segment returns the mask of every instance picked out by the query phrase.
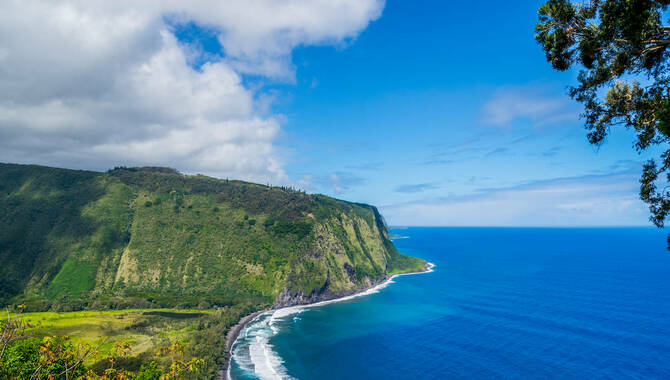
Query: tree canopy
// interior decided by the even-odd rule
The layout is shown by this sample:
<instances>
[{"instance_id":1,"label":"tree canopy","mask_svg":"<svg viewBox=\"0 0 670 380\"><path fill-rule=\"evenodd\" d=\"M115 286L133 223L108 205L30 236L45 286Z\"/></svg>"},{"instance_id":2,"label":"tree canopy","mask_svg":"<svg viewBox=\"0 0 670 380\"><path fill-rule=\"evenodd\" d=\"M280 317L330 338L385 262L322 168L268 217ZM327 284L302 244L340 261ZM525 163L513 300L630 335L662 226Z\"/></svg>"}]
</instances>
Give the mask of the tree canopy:
<instances>
[{"instance_id":1,"label":"tree canopy","mask_svg":"<svg viewBox=\"0 0 670 380\"><path fill-rule=\"evenodd\" d=\"M657 227L662 227L670 211L670 193L667 186L670 181L670 151L667 147L670 136L670 72L669 67L670 27L667 19L663 22L670 0L611 0L574 3L567 0L550 0L539 8L535 38L544 50L547 60L555 69L563 71L575 66L581 66L577 86L569 88L569 95L584 105L584 118L590 143L598 145L603 143L612 127L618 126L635 130L637 138L635 149L642 151L654 145L661 145L665 150L658 163L653 159L645 163L640 181L640 198L648 204L651 214L650 219Z\"/></svg>"}]
</instances>

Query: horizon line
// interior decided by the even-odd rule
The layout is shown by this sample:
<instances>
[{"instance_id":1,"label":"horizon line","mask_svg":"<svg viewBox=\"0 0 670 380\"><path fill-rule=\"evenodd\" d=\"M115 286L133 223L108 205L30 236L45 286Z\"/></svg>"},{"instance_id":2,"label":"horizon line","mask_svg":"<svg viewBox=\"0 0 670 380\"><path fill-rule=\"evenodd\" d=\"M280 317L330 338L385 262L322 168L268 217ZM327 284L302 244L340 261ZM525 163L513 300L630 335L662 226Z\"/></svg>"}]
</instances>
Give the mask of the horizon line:
<instances>
[{"instance_id":1,"label":"horizon line","mask_svg":"<svg viewBox=\"0 0 670 380\"><path fill-rule=\"evenodd\" d=\"M554 226L550 225L539 225L535 226L519 225L512 226L496 225L389 225L388 228L586 228L651 228L661 230L665 227L657 227L653 225L558 225Z\"/></svg>"}]
</instances>

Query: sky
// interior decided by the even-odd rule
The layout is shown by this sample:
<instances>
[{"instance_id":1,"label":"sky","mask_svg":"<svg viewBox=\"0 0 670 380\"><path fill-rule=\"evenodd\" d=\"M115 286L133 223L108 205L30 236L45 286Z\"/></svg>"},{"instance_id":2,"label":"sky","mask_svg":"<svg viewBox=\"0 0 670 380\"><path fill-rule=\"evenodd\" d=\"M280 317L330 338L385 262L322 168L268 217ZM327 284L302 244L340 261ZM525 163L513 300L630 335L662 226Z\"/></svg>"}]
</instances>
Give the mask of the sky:
<instances>
[{"instance_id":1,"label":"sky","mask_svg":"<svg viewBox=\"0 0 670 380\"><path fill-rule=\"evenodd\" d=\"M566 95L566 86L576 83L577 71L555 72L532 37L540 1L478 2L350 0L160 1L66 1L8 0L0 3L0 161L103 171L115 166L170 166L186 173L290 186L353 201L375 204L391 225L498 226L578 226L649 225L647 208L638 198L641 164L659 153L658 149L639 154L633 149L634 135L629 131L615 130L600 148L589 144L579 116L581 107Z\"/></svg>"}]
</instances>

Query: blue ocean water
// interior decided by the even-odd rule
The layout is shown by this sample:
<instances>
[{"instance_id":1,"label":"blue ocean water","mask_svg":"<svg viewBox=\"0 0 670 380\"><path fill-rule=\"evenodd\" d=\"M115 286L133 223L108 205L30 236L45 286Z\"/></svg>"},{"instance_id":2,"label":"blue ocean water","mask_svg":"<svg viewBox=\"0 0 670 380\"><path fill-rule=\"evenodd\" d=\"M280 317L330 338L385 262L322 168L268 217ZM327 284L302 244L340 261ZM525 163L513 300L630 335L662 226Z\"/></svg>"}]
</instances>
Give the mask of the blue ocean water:
<instances>
[{"instance_id":1,"label":"blue ocean water","mask_svg":"<svg viewBox=\"0 0 670 380\"><path fill-rule=\"evenodd\" d=\"M407 228L392 231L409 238L393 241L401 252L423 258L437 265L432 273L396 277L391 284L375 293L341 302L307 309L292 309L264 315L249 325L235 346L230 375L233 379L275 378L319 379L498 378L670 378L670 255L665 249L665 233L652 228Z\"/></svg>"}]
</instances>

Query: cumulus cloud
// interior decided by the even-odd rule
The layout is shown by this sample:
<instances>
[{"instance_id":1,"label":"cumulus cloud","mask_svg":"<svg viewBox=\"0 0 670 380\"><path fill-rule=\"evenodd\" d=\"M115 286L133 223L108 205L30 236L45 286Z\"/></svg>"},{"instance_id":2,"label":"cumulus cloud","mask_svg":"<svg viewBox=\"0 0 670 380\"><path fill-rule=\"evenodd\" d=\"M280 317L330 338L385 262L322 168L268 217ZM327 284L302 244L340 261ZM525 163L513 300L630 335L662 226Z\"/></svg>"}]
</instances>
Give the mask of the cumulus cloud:
<instances>
[{"instance_id":1,"label":"cumulus cloud","mask_svg":"<svg viewBox=\"0 0 670 380\"><path fill-rule=\"evenodd\" d=\"M277 183L288 181L274 143L280 131L282 116L268 114L267 97L262 88L245 86L242 75L251 74L275 80L291 81L294 74L290 53L296 46L314 44L342 44L353 38L381 13L384 4L382 0L244 1L69 1L7 0L0 3L0 161L25 162L94 169L102 169L117 165L170 165L183 171ZM176 40L174 27L186 23L195 24L215 34L224 51L196 67L191 64L200 46Z\"/></svg>"},{"instance_id":2,"label":"cumulus cloud","mask_svg":"<svg viewBox=\"0 0 670 380\"><path fill-rule=\"evenodd\" d=\"M387 205L380 208L391 224L404 225L499 226L564 226L649 225L647 209L637 196L637 178L639 174L639 164L635 169L612 173L537 181L517 186L482 189L472 194L426 198L398 204Z\"/></svg>"}]
</instances>

